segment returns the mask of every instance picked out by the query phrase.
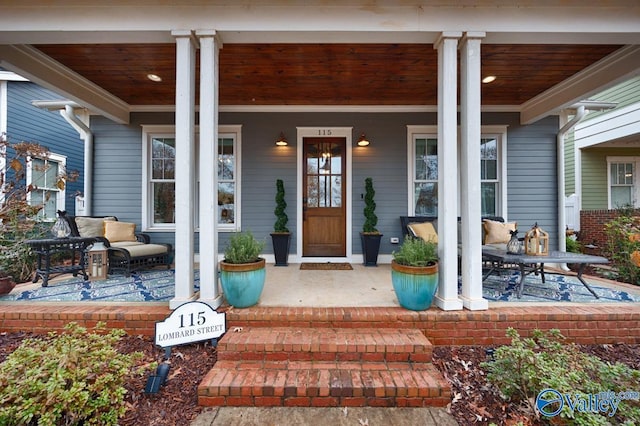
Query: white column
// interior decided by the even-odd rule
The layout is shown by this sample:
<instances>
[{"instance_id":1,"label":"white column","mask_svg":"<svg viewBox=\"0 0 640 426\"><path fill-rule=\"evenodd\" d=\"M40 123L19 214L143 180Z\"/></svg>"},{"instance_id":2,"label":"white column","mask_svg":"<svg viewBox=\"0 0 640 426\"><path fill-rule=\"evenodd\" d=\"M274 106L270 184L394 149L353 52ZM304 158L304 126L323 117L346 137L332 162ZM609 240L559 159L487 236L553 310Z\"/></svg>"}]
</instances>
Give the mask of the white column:
<instances>
[{"instance_id":1,"label":"white column","mask_svg":"<svg viewBox=\"0 0 640 426\"><path fill-rule=\"evenodd\" d=\"M222 305L222 298L218 291L217 258L218 254L217 179L218 168L217 155L218 127L218 101L219 67L218 56L220 45L214 30L198 30L195 35L199 38L200 50L200 117L199 121L200 143L199 175L200 179L199 195L200 207L199 215L200 293L199 300L209 305L214 309Z\"/></svg>"},{"instance_id":2,"label":"white column","mask_svg":"<svg viewBox=\"0 0 640 426\"><path fill-rule=\"evenodd\" d=\"M457 49L458 39L463 35L459 32L444 32L434 45L438 52L438 199L439 285L436 297L436 305L444 310L460 310L463 306L458 294L457 213L458 215L457 196Z\"/></svg>"},{"instance_id":3,"label":"white column","mask_svg":"<svg viewBox=\"0 0 640 426\"><path fill-rule=\"evenodd\" d=\"M175 166L175 296L170 302L170 308L174 309L194 298L194 219L192 208L194 204L195 114L195 67L196 41L189 30L176 30L171 33L176 39L176 108L175 117L176 143Z\"/></svg>"},{"instance_id":4,"label":"white column","mask_svg":"<svg viewBox=\"0 0 640 426\"><path fill-rule=\"evenodd\" d=\"M479 310L488 309L488 301L482 298L482 270L481 229L479 225L481 221L481 168L480 147L479 143L481 138L481 62L480 51L481 39L485 36L485 32L467 32L461 42L461 156L460 167L461 189L461 204L460 209L461 217L462 251L461 255L462 299L464 307L471 310Z\"/></svg>"}]
</instances>

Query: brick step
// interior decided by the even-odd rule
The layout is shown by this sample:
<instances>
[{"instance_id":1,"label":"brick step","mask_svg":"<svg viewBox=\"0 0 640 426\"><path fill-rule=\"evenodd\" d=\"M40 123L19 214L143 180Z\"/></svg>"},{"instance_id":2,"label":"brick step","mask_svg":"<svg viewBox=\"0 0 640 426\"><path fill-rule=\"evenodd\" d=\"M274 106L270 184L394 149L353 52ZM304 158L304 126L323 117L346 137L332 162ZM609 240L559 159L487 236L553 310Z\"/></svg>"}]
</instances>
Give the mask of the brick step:
<instances>
[{"instance_id":1,"label":"brick step","mask_svg":"<svg viewBox=\"0 0 640 426\"><path fill-rule=\"evenodd\" d=\"M307 328L279 327L246 327L238 332L227 332L218 343L218 360L315 361L320 361L425 362L431 362L432 346L428 339L418 330L396 329Z\"/></svg>"},{"instance_id":2,"label":"brick step","mask_svg":"<svg viewBox=\"0 0 640 426\"><path fill-rule=\"evenodd\" d=\"M449 384L431 363L345 362L274 361L245 361L219 360L198 387L198 404L204 406L263 406L314 407L347 406L409 407L446 406L451 400L451 390Z\"/></svg>"}]
</instances>

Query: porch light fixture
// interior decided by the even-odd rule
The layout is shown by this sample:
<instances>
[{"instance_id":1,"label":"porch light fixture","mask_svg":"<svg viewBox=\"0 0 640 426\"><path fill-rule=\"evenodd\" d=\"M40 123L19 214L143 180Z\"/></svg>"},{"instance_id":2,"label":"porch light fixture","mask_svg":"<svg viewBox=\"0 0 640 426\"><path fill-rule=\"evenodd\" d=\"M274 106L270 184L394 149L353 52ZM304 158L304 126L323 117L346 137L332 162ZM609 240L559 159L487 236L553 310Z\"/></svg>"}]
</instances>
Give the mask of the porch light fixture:
<instances>
[{"instance_id":1,"label":"porch light fixture","mask_svg":"<svg viewBox=\"0 0 640 426\"><path fill-rule=\"evenodd\" d=\"M162 80L162 79L159 75L151 73L149 73L148 75L147 73L147 78L152 81L155 82L161 82Z\"/></svg>"},{"instance_id":2,"label":"porch light fixture","mask_svg":"<svg viewBox=\"0 0 640 426\"><path fill-rule=\"evenodd\" d=\"M362 133L357 143L358 146L363 146L361 147L367 146L371 143L370 142L366 137L364 133Z\"/></svg>"},{"instance_id":3,"label":"porch light fixture","mask_svg":"<svg viewBox=\"0 0 640 426\"><path fill-rule=\"evenodd\" d=\"M486 84L495 81L497 77L493 75L488 75L490 76L487 76L482 79L482 83Z\"/></svg>"},{"instance_id":4,"label":"porch light fixture","mask_svg":"<svg viewBox=\"0 0 640 426\"><path fill-rule=\"evenodd\" d=\"M287 146L288 144L288 142L285 137L283 132L281 132L275 143L278 146Z\"/></svg>"}]
</instances>

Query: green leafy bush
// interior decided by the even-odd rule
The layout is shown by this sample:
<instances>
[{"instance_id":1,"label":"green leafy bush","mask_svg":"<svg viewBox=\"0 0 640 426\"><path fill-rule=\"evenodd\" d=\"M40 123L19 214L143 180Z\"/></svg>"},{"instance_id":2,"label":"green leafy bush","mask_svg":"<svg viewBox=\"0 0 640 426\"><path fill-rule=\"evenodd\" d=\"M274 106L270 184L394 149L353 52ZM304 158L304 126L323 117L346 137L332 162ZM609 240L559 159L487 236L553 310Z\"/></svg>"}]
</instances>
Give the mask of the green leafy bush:
<instances>
[{"instance_id":1,"label":"green leafy bush","mask_svg":"<svg viewBox=\"0 0 640 426\"><path fill-rule=\"evenodd\" d=\"M239 232L232 235L225 250L224 261L228 263L236 264L256 262L259 258L259 256L263 249L265 244L257 240L249 230L245 232Z\"/></svg>"},{"instance_id":2,"label":"green leafy bush","mask_svg":"<svg viewBox=\"0 0 640 426\"><path fill-rule=\"evenodd\" d=\"M130 374L136 361L142 357L141 353L119 354L114 347L124 334L124 330L106 330L102 322L91 332L75 323L70 323L65 328L65 332L59 335L53 332L49 336L26 339L0 366L0 424L9 426L29 424L48 425L116 425L119 419L125 412L124 395L126 391L123 385Z\"/></svg>"},{"instance_id":3,"label":"green leafy bush","mask_svg":"<svg viewBox=\"0 0 640 426\"><path fill-rule=\"evenodd\" d=\"M639 218L633 217L633 211L628 209L620 209L618 217L610 221L605 224L605 233L607 241L605 254L612 264L617 273L617 280L632 284L640 285L640 267L638 266L640 253L635 253L640 251L640 222Z\"/></svg>"},{"instance_id":4,"label":"green leafy bush","mask_svg":"<svg viewBox=\"0 0 640 426\"><path fill-rule=\"evenodd\" d=\"M566 252L575 253L581 253L582 251L582 246L580 242L574 237L576 236L568 236L565 241L565 246Z\"/></svg>"},{"instance_id":5,"label":"green leafy bush","mask_svg":"<svg viewBox=\"0 0 640 426\"><path fill-rule=\"evenodd\" d=\"M545 389L554 389L563 394L597 394L601 392L613 392L636 391L640 378L640 372L620 363L610 364L595 356L584 353L574 344L568 344L558 330L552 330L546 333L539 330L534 331L531 338L521 338L514 328L509 328L506 335L511 338L511 345L502 346L496 349L493 355L493 360L480 364L487 372L487 379L498 387L505 398L512 402L526 404L536 416L540 415L535 408L535 401L538 393ZM605 413L572 411L568 404L564 405L559 415L552 418L554 424L600 425L615 424L640 424L640 406L637 400L621 400L614 417L608 417Z\"/></svg>"},{"instance_id":6,"label":"green leafy bush","mask_svg":"<svg viewBox=\"0 0 640 426\"><path fill-rule=\"evenodd\" d=\"M393 251L392 256L396 263L408 266L416 266L421 267L433 265L438 261L437 244L433 242L424 240L420 238L415 238L407 236L398 251Z\"/></svg>"}]
</instances>

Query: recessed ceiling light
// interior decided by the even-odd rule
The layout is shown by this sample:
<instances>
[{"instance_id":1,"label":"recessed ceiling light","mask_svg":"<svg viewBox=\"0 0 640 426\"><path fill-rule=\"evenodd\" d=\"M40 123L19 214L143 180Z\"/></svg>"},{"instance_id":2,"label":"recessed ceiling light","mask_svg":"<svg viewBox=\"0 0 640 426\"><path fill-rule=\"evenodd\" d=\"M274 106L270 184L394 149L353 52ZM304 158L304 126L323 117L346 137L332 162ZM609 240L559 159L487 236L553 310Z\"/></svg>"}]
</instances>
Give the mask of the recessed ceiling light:
<instances>
[{"instance_id":1,"label":"recessed ceiling light","mask_svg":"<svg viewBox=\"0 0 640 426\"><path fill-rule=\"evenodd\" d=\"M491 76L486 76L486 77L482 79L482 83L490 83L496 80L497 77L493 75L489 75Z\"/></svg>"},{"instance_id":2,"label":"recessed ceiling light","mask_svg":"<svg viewBox=\"0 0 640 426\"><path fill-rule=\"evenodd\" d=\"M159 76L155 74L149 73L151 74L147 74L147 78L152 81L157 82L161 82L162 80L163 79Z\"/></svg>"}]
</instances>

